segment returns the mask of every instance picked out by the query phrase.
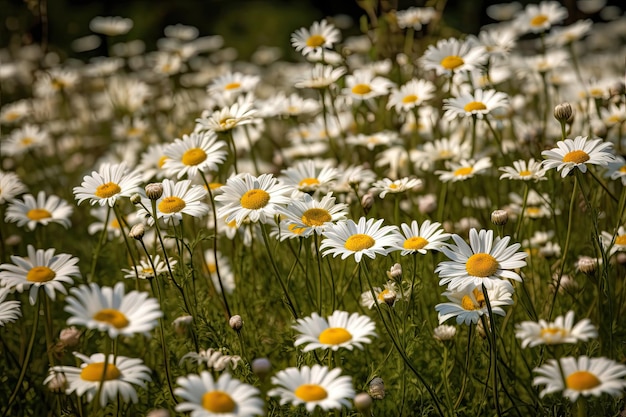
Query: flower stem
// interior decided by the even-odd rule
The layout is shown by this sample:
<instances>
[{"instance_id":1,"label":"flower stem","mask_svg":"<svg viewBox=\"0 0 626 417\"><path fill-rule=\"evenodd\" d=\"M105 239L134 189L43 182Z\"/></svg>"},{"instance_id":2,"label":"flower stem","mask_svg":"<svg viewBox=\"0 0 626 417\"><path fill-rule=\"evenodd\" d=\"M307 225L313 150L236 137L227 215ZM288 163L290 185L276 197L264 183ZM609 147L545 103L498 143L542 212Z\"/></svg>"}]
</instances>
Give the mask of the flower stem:
<instances>
[{"instance_id":1,"label":"flower stem","mask_svg":"<svg viewBox=\"0 0 626 417\"><path fill-rule=\"evenodd\" d=\"M87 277L87 281L88 283L92 282L95 274L96 266L98 257L103 245L108 231L108 227L111 209L112 208L108 206L104 222L104 226L92 256L92 261L89 275Z\"/></svg>"}]
</instances>

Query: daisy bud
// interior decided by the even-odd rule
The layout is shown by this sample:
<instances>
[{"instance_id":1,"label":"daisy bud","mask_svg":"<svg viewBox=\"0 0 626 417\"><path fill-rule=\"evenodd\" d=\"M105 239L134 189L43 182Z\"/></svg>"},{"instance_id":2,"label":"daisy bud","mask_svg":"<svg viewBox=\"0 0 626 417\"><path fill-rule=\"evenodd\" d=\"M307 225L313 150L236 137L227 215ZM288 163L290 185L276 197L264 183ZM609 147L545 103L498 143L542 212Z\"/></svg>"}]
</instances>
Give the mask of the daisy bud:
<instances>
[{"instance_id":1,"label":"daisy bud","mask_svg":"<svg viewBox=\"0 0 626 417\"><path fill-rule=\"evenodd\" d=\"M257 358L252 361L251 366L252 372L256 375L261 379L263 379L268 376L271 371L272 366L270 361L266 358Z\"/></svg>"},{"instance_id":2,"label":"daisy bud","mask_svg":"<svg viewBox=\"0 0 626 417\"><path fill-rule=\"evenodd\" d=\"M384 383L383 379L379 377L375 377L369 384L369 393L372 398L378 400L382 400L385 396L385 390Z\"/></svg>"},{"instance_id":3,"label":"daisy bud","mask_svg":"<svg viewBox=\"0 0 626 417\"><path fill-rule=\"evenodd\" d=\"M569 118L573 116L573 110L570 104L565 102L555 106L554 111L554 116L556 120L562 123L566 123Z\"/></svg>"},{"instance_id":4,"label":"daisy bud","mask_svg":"<svg viewBox=\"0 0 626 417\"><path fill-rule=\"evenodd\" d=\"M193 319L191 315L184 315L175 319L172 324L176 333L181 336L185 334L189 328L191 324Z\"/></svg>"},{"instance_id":5,"label":"daisy bud","mask_svg":"<svg viewBox=\"0 0 626 417\"><path fill-rule=\"evenodd\" d=\"M73 326L61 330L59 338L60 342L65 347L74 347L79 343L82 332Z\"/></svg>"},{"instance_id":6,"label":"daisy bud","mask_svg":"<svg viewBox=\"0 0 626 417\"><path fill-rule=\"evenodd\" d=\"M240 331L243 326L243 321L240 315L235 315L230 318L229 323L230 326L233 330Z\"/></svg>"},{"instance_id":7,"label":"daisy bud","mask_svg":"<svg viewBox=\"0 0 626 417\"><path fill-rule=\"evenodd\" d=\"M418 197L418 209L421 214L429 214L433 212L437 209L437 200L435 194L426 194L426 195Z\"/></svg>"},{"instance_id":8,"label":"daisy bud","mask_svg":"<svg viewBox=\"0 0 626 417\"><path fill-rule=\"evenodd\" d=\"M594 273L596 269L597 265L597 260L587 256L582 256L584 257L580 257L577 263L577 269L585 274L590 275Z\"/></svg>"},{"instance_id":9,"label":"daisy bud","mask_svg":"<svg viewBox=\"0 0 626 417\"><path fill-rule=\"evenodd\" d=\"M616 257L617 262L621 264L626 264L626 253L622 252L618 252L617 256Z\"/></svg>"},{"instance_id":10,"label":"daisy bud","mask_svg":"<svg viewBox=\"0 0 626 417\"><path fill-rule=\"evenodd\" d=\"M434 329L433 334L434 339L438 340L443 342L453 340L456 334L456 327L449 325L440 325Z\"/></svg>"},{"instance_id":11,"label":"daisy bud","mask_svg":"<svg viewBox=\"0 0 626 417\"><path fill-rule=\"evenodd\" d=\"M163 185L160 183L151 183L147 185L146 185L145 189L146 195L150 200L156 200L160 198L162 196L163 192Z\"/></svg>"},{"instance_id":12,"label":"daisy bud","mask_svg":"<svg viewBox=\"0 0 626 417\"><path fill-rule=\"evenodd\" d=\"M134 205L141 203L141 195L137 193L133 193L130 198L130 202Z\"/></svg>"},{"instance_id":13,"label":"daisy bud","mask_svg":"<svg viewBox=\"0 0 626 417\"><path fill-rule=\"evenodd\" d=\"M500 226L504 226L508 221L508 212L504 210L494 210L491 215L491 220L494 225Z\"/></svg>"},{"instance_id":14,"label":"daisy bud","mask_svg":"<svg viewBox=\"0 0 626 417\"><path fill-rule=\"evenodd\" d=\"M61 373L55 373L49 376L46 380L48 389L53 392L63 392L67 385L67 381L65 375Z\"/></svg>"},{"instance_id":15,"label":"daisy bud","mask_svg":"<svg viewBox=\"0 0 626 417\"><path fill-rule=\"evenodd\" d=\"M401 277L402 275L402 268L400 264L396 263L391 267L389 272L388 273L388 277L391 279L397 279Z\"/></svg>"},{"instance_id":16,"label":"daisy bud","mask_svg":"<svg viewBox=\"0 0 626 417\"><path fill-rule=\"evenodd\" d=\"M6 245L9 246L16 246L20 245L22 241L22 237L18 235L14 234L9 236L8 236L5 241Z\"/></svg>"},{"instance_id":17,"label":"daisy bud","mask_svg":"<svg viewBox=\"0 0 626 417\"><path fill-rule=\"evenodd\" d=\"M606 126L603 122L594 120L591 124L592 126L592 130L594 135L601 138L606 138L608 131L607 127Z\"/></svg>"},{"instance_id":18,"label":"daisy bud","mask_svg":"<svg viewBox=\"0 0 626 417\"><path fill-rule=\"evenodd\" d=\"M372 207L373 207L375 199L373 194L369 193L365 193L367 194L364 194L361 200L361 204L363 208L366 215L367 215Z\"/></svg>"},{"instance_id":19,"label":"daisy bud","mask_svg":"<svg viewBox=\"0 0 626 417\"><path fill-rule=\"evenodd\" d=\"M132 227L129 233L129 237L130 237L137 240L141 240L143 237L145 233L145 227L142 223L138 223Z\"/></svg>"},{"instance_id":20,"label":"daisy bud","mask_svg":"<svg viewBox=\"0 0 626 417\"><path fill-rule=\"evenodd\" d=\"M354 401L355 407L361 414L368 416L372 415L371 409L373 401L369 394L365 393L366 392L361 392L354 397Z\"/></svg>"},{"instance_id":21,"label":"daisy bud","mask_svg":"<svg viewBox=\"0 0 626 417\"><path fill-rule=\"evenodd\" d=\"M146 417L170 417L170 414L168 410L164 409L154 409L156 410L151 410L147 415L146 413Z\"/></svg>"}]
</instances>

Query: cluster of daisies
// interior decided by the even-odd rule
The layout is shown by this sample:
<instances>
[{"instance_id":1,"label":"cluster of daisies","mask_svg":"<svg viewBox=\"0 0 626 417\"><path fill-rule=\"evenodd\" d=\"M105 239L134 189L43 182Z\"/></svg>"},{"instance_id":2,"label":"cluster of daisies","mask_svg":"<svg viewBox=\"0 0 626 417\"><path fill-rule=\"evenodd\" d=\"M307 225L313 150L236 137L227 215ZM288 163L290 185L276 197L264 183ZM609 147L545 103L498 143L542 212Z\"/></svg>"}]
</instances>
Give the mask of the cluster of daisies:
<instances>
[{"instance_id":1,"label":"cluster of daisies","mask_svg":"<svg viewBox=\"0 0 626 417\"><path fill-rule=\"evenodd\" d=\"M21 362L4 414L16 407L25 379L45 384L50 390L93 403L93 410L113 404L134 403L158 390L171 411L189 412L192 417L261 415L298 406L309 413L352 408L371 416L372 400L385 398L380 380L351 364L380 354L372 345L374 338L397 354L430 396L431 406L440 411L444 406L435 383L416 370L411 355L420 347L407 340L410 328L429 328L438 348L447 351L458 330L467 332L469 349L475 329L489 341L494 370L510 317L516 328L507 349L549 348L517 365L528 372L527 391L543 386L538 398L558 392L574 403L582 396L621 395L626 387L626 366L620 362L614 338L626 296L621 278L626 262L626 161L622 155L626 133L626 90L623 77L623 54L615 54L615 38L624 39L624 20L613 9L579 1L580 12L604 21L580 20L564 27L569 11L557 1L545 1L523 7L517 2L491 6L487 11L495 22L474 35L431 40L439 32L443 11L428 7L380 12L390 31L385 37L377 31L346 38L331 18L294 31L290 40L299 62L286 62L277 48L261 47L248 62L240 62L219 36L200 36L197 27L169 25L152 53L139 41L113 42L132 29L133 20L117 17L93 19L89 28L96 34L78 39L72 46L77 53L97 48L104 35L109 56L64 65L35 47L5 52L11 57L0 72L3 91L20 98L0 106L0 123L5 126L0 164L0 325L4 340L28 340L26 352L11 352ZM248 360L245 339L255 326L272 326L293 344L284 348L283 368L275 371L267 359ZM48 370L45 376L27 376L40 321L44 322ZM246 306L267 289L281 300L274 311L250 312ZM211 326L223 314L234 338ZM7 332L26 322L31 335ZM221 339L233 346L207 347L204 343ZM464 381L457 404L468 403ZM551 347L567 343L567 355ZM55 325L66 324L55 342ZM368 395L354 388L370 383ZM245 311L246 330L236 308ZM436 311L439 326L429 323Z\"/></svg>"}]
</instances>

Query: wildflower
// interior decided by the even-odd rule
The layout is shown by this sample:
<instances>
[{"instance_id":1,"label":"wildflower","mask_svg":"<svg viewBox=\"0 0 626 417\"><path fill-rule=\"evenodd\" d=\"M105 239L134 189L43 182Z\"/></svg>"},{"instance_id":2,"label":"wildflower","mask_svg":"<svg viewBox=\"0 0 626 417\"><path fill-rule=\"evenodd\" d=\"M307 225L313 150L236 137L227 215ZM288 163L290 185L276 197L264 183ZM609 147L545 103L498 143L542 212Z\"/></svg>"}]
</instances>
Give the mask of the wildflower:
<instances>
[{"instance_id":1,"label":"wildflower","mask_svg":"<svg viewBox=\"0 0 626 417\"><path fill-rule=\"evenodd\" d=\"M539 194L534 190L530 190L527 197L525 210L523 214L526 217L531 219L550 218L554 209L551 204L551 199L547 193ZM522 213L522 207L525 205L522 197L515 193L509 193L509 198L511 201L509 208L510 212L518 215ZM558 213L560 209L556 209L555 213Z\"/></svg>"},{"instance_id":2,"label":"wildflower","mask_svg":"<svg viewBox=\"0 0 626 417\"><path fill-rule=\"evenodd\" d=\"M448 289L452 290L484 284L488 287L502 278L506 278L518 281L522 280L519 274L512 270L526 266L524 259L528 256L523 252L515 252L522 246L518 243L509 246L510 236L493 238L493 231L482 230L478 231L473 228L469 231L470 246L457 234L452 235L455 245L442 246L441 251L452 260L440 262L435 271L441 277L439 285L448 284Z\"/></svg>"},{"instance_id":3,"label":"wildflower","mask_svg":"<svg viewBox=\"0 0 626 417\"><path fill-rule=\"evenodd\" d=\"M8 323L15 322L21 315L21 305L19 301L15 300L6 300L7 295L11 292L9 289L4 288L0 288L0 327L4 327Z\"/></svg>"},{"instance_id":4,"label":"wildflower","mask_svg":"<svg viewBox=\"0 0 626 417\"><path fill-rule=\"evenodd\" d=\"M614 254L617 252L626 252L626 229L624 226L620 226L614 235L606 231L602 231L601 234L600 239L602 246L605 250L609 250L609 256Z\"/></svg>"},{"instance_id":5,"label":"wildflower","mask_svg":"<svg viewBox=\"0 0 626 417\"><path fill-rule=\"evenodd\" d=\"M232 104L236 97L242 94L253 92L260 80L260 77L255 75L248 75L237 72L229 72L212 80L207 89L212 98L216 98L221 105L228 105Z\"/></svg>"},{"instance_id":6,"label":"wildflower","mask_svg":"<svg viewBox=\"0 0 626 417\"><path fill-rule=\"evenodd\" d=\"M598 334L596 328L591 323L590 319L583 319L574 325L574 312L570 310L566 315L557 317L554 322L547 322L543 319L538 322L526 321L516 324L516 338L522 339L521 348L532 347L543 344L577 343L580 341L586 341L591 338L595 338Z\"/></svg>"},{"instance_id":7,"label":"wildflower","mask_svg":"<svg viewBox=\"0 0 626 417\"><path fill-rule=\"evenodd\" d=\"M311 413L318 407L325 411L344 407L349 408L355 393L350 376L341 376L341 369L337 368L331 370L327 367L316 364L311 367L304 366L300 369L293 367L280 371L272 378L272 382L276 387L267 392L270 397L279 396L281 405L288 404L295 406L304 404L307 411Z\"/></svg>"},{"instance_id":8,"label":"wildflower","mask_svg":"<svg viewBox=\"0 0 626 417\"><path fill-rule=\"evenodd\" d=\"M147 259L141 259L138 265L136 265L136 273L135 268L125 269L121 269L124 274L124 278L128 278L132 279L136 278L143 279L152 279L160 275L168 272L168 267L165 261L161 259L159 253L152 258L152 263ZM169 265L172 269L177 264L177 260L169 260ZM154 264L154 268L153 270L152 264Z\"/></svg>"},{"instance_id":9,"label":"wildflower","mask_svg":"<svg viewBox=\"0 0 626 417\"><path fill-rule=\"evenodd\" d=\"M385 395L385 387L383 379L379 377L375 377L370 381L368 389L369 393L373 399L380 400L384 399Z\"/></svg>"},{"instance_id":10,"label":"wildflower","mask_svg":"<svg viewBox=\"0 0 626 417\"><path fill-rule=\"evenodd\" d=\"M437 11L432 7L411 7L405 10L397 10L396 15L397 23L399 28L410 28L417 31L421 30L422 26L427 24L437 15Z\"/></svg>"},{"instance_id":11,"label":"wildflower","mask_svg":"<svg viewBox=\"0 0 626 417\"><path fill-rule=\"evenodd\" d=\"M534 160L532 157L529 161L519 160L513 162L513 167L502 167L498 169L504 173L500 177L500 179L518 180L527 181L533 180L535 182L548 179L545 175L546 170L542 167L542 163Z\"/></svg>"},{"instance_id":12,"label":"wildflower","mask_svg":"<svg viewBox=\"0 0 626 417\"><path fill-rule=\"evenodd\" d=\"M252 96L247 95L245 96L240 96L236 102L230 106L224 107L220 110L210 113L206 111L201 114L201 118L196 119L196 131L211 130L215 132L227 132L231 131L236 127L254 123L258 120L256 116L256 111L253 107Z\"/></svg>"},{"instance_id":13,"label":"wildflower","mask_svg":"<svg viewBox=\"0 0 626 417\"><path fill-rule=\"evenodd\" d=\"M55 300L56 291L67 294L64 284L72 285L74 282L71 276L80 276L80 271L76 265L80 260L68 254L61 254L55 255L55 249L36 249L31 245L27 245L28 258L23 258L12 254L11 259L14 264L0 264L0 279L4 287L21 292L29 288L29 302L34 306L41 286L51 300Z\"/></svg>"},{"instance_id":14,"label":"wildflower","mask_svg":"<svg viewBox=\"0 0 626 417\"><path fill-rule=\"evenodd\" d=\"M119 282L113 287L101 287L95 283L71 288L70 293L73 294L66 299L67 304L64 310L71 315L67 321L67 325L83 325L90 329L96 329L107 333L111 338L115 338L119 335L130 336L139 333L149 336L149 332L157 325L157 319L163 315L156 299L150 298L148 293L144 292L132 291L126 294L123 282Z\"/></svg>"},{"instance_id":15,"label":"wildflower","mask_svg":"<svg viewBox=\"0 0 626 417\"><path fill-rule=\"evenodd\" d=\"M235 315L230 317L229 321L229 325L232 329L236 331L240 331L242 329L243 325L243 321L240 315Z\"/></svg>"},{"instance_id":16,"label":"wildflower","mask_svg":"<svg viewBox=\"0 0 626 417\"><path fill-rule=\"evenodd\" d=\"M459 162L446 161L446 166L450 171L445 171L439 170L435 171L435 174L439 175L439 179L443 182L453 182L462 181L474 177L474 175L482 173L492 166L491 158L487 157L483 157L477 161L473 159L466 160L464 159Z\"/></svg>"},{"instance_id":17,"label":"wildflower","mask_svg":"<svg viewBox=\"0 0 626 417\"><path fill-rule=\"evenodd\" d=\"M39 225L46 226L51 223L57 223L68 229L71 225L70 217L73 212L73 208L64 200L55 195L46 196L45 191L40 191L35 199L34 195L28 194L23 196L23 200L15 199L10 202L5 215L5 221L16 223L18 227L25 226L32 231Z\"/></svg>"},{"instance_id":18,"label":"wildflower","mask_svg":"<svg viewBox=\"0 0 626 417\"><path fill-rule=\"evenodd\" d=\"M459 136L450 139L446 138L438 139L424 144L422 149L415 152L411 155L411 159L415 162L416 166L422 170L430 171L437 161L457 161L469 158L471 150L471 144L468 142L462 142Z\"/></svg>"},{"instance_id":19,"label":"wildflower","mask_svg":"<svg viewBox=\"0 0 626 417\"><path fill-rule=\"evenodd\" d=\"M507 211L505 210L494 210L491 214L491 220L494 225L499 226L504 226L508 222L508 218L509 216Z\"/></svg>"},{"instance_id":20,"label":"wildflower","mask_svg":"<svg viewBox=\"0 0 626 417\"><path fill-rule=\"evenodd\" d=\"M209 212L209 206L203 201L206 197L208 193L204 187L200 185L192 185L191 180L185 180L176 182L166 179L162 181L163 187L163 194L156 202L157 214L156 212L157 219L162 219L173 224L178 224L182 219L182 215L185 214L195 217L201 217L205 215ZM147 217L153 215L142 208L138 212L139 217ZM149 207L151 206L150 200L145 199L144 206ZM149 223L153 225L154 219L149 217Z\"/></svg>"},{"instance_id":21,"label":"wildflower","mask_svg":"<svg viewBox=\"0 0 626 417\"><path fill-rule=\"evenodd\" d=\"M73 347L79 345L80 338L83 332L77 329L73 326L71 326L61 330L59 336L59 344L64 347Z\"/></svg>"},{"instance_id":22,"label":"wildflower","mask_svg":"<svg viewBox=\"0 0 626 417\"><path fill-rule=\"evenodd\" d=\"M129 197L134 193L139 191L139 185L142 180L141 175L136 171L128 172L127 165L123 162L118 164L103 163L98 171L93 171L90 176L84 176L80 187L74 187L73 192L79 204L88 199L91 205L98 204L102 206L107 205L112 208L120 197Z\"/></svg>"},{"instance_id":23,"label":"wildflower","mask_svg":"<svg viewBox=\"0 0 626 417\"><path fill-rule=\"evenodd\" d=\"M259 389L235 379L228 373L223 373L216 381L209 371L204 371L197 375L192 374L185 377L180 377L176 380L179 387L175 389L174 393L183 399L175 408L177 412L190 412L193 417L212 417L220 415L227 415L231 417L251 417L263 414L263 401L259 396Z\"/></svg>"},{"instance_id":24,"label":"wildflower","mask_svg":"<svg viewBox=\"0 0 626 417\"><path fill-rule=\"evenodd\" d=\"M0 170L0 204L3 204L13 199L18 195L24 193L27 189L20 179L15 173L11 172L4 172Z\"/></svg>"},{"instance_id":25,"label":"wildflower","mask_svg":"<svg viewBox=\"0 0 626 417\"><path fill-rule=\"evenodd\" d=\"M402 291L398 288L398 284L394 281L389 280L383 287L373 287L374 296L372 295L372 291L368 290L362 293L360 298L360 302L361 306L371 309L374 307L375 303L381 304L384 303L386 298L393 296L394 302L402 298Z\"/></svg>"},{"instance_id":26,"label":"wildflower","mask_svg":"<svg viewBox=\"0 0 626 417\"><path fill-rule=\"evenodd\" d=\"M397 180L392 180L388 178L384 178L372 184L373 190L379 193L379 198L383 198L389 193L393 194L400 193L410 190L414 191L419 190L423 185L422 179L405 177Z\"/></svg>"},{"instance_id":27,"label":"wildflower","mask_svg":"<svg viewBox=\"0 0 626 417\"><path fill-rule=\"evenodd\" d=\"M283 221L287 223L291 229L298 229L300 237L307 237L314 233L320 234L331 225L339 221L344 220L347 214L347 205L343 203L335 203L336 199L330 192L319 201L307 194L303 195L302 199L295 199L291 201L287 207L278 207L277 212L283 216Z\"/></svg>"},{"instance_id":28,"label":"wildflower","mask_svg":"<svg viewBox=\"0 0 626 417\"><path fill-rule=\"evenodd\" d=\"M82 361L81 367L67 366L53 366L48 376L44 381L45 385L62 375L66 378L66 388L65 393L69 395L74 393L81 398L85 394L88 401L92 401L99 391L101 392L99 403L103 409L109 401L116 402L119 397L125 402L138 403L138 397L134 385L144 388L146 383L151 381L150 370L140 359L110 354L108 358L108 362L105 368L105 355L101 353L93 354L89 357L74 351L74 356ZM100 383L104 383L101 390Z\"/></svg>"},{"instance_id":29,"label":"wildflower","mask_svg":"<svg viewBox=\"0 0 626 417\"><path fill-rule=\"evenodd\" d=\"M528 4L522 13L518 14L513 23L520 34L531 32L532 33L540 33L549 30L553 25L561 23L568 15L568 10L557 1L543 1L538 4Z\"/></svg>"},{"instance_id":30,"label":"wildflower","mask_svg":"<svg viewBox=\"0 0 626 417\"><path fill-rule=\"evenodd\" d=\"M115 36L128 33L133 28L133 23L132 19L118 16L102 17L104 16L97 16L92 19L89 24L90 30L96 33L111 36Z\"/></svg>"},{"instance_id":31,"label":"wildflower","mask_svg":"<svg viewBox=\"0 0 626 417\"><path fill-rule=\"evenodd\" d=\"M342 77L346 73L346 69L343 67L338 67L336 68L332 66L320 64L316 64L307 75L302 75L293 85L297 88L304 88L321 89L326 88L336 83L338 79Z\"/></svg>"},{"instance_id":32,"label":"wildflower","mask_svg":"<svg viewBox=\"0 0 626 417\"><path fill-rule=\"evenodd\" d=\"M433 338L443 342L451 340L455 337L457 330L455 326L447 325L442 324L436 327L433 331Z\"/></svg>"},{"instance_id":33,"label":"wildflower","mask_svg":"<svg viewBox=\"0 0 626 417\"><path fill-rule=\"evenodd\" d=\"M161 180L166 176L166 172L163 168L164 164L168 157L164 154L165 145L161 144L151 144L141 155L140 162L137 170L142 173L142 180L145 182L153 180Z\"/></svg>"},{"instance_id":34,"label":"wildflower","mask_svg":"<svg viewBox=\"0 0 626 417\"><path fill-rule=\"evenodd\" d=\"M206 364L207 368L217 371L221 371L230 366L233 370L237 368L238 363L241 361L241 357L237 355L227 355L217 349L210 348L205 350L201 350L198 352L190 352L184 355L179 362L180 367L187 359L198 364Z\"/></svg>"},{"instance_id":35,"label":"wildflower","mask_svg":"<svg viewBox=\"0 0 626 417\"><path fill-rule=\"evenodd\" d=\"M172 143L166 146L163 151L166 158L162 167L170 175L176 175L178 179L186 175L190 179L194 179L199 172L217 171L226 158L227 153L224 149L227 143L218 140L216 134L212 132L194 132L189 135L183 135L183 139L177 139Z\"/></svg>"},{"instance_id":36,"label":"wildflower","mask_svg":"<svg viewBox=\"0 0 626 417\"><path fill-rule=\"evenodd\" d=\"M343 91L344 95L351 97L356 100L367 100L376 97L388 94L389 90L393 85L391 81L383 77L377 76L372 72L365 69L358 69L351 74L347 75L345 80L346 86Z\"/></svg>"},{"instance_id":37,"label":"wildflower","mask_svg":"<svg viewBox=\"0 0 626 417\"><path fill-rule=\"evenodd\" d=\"M430 45L420 60L426 70L434 69L438 75L446 74L450 75L454 72L461 72L470 71L477 68L485 62L487 55L484 47L468 41L462 42L454 38L439 40L436 45Z\"/></svg>"},{"instance_id":38,"label":"wildflower","mask_svg":"<svg viewBox=\"0 0 626 417\"><path fill-rule=\"evenodd\" d=\"M443 110L444 108L444 115L447 119L452 120L458 117L464 117L473 116L482 119L497 109L505 108L508 104L508 96L504 93L493 90L486 90L478 89L471 93L463 93L457 97L448 99L444 99Z\"/></svg>"},{"instance_id":39,"label":"wildflower","mask_svg":"<svg viewBox=\"0 0 626 417\"><path fill-rule=\"evenodd\" d=\"M339 30L334 25L330 24L325 20L313 23L310 29L302 28L295 31L291 36L291 43L294 48L305 56L322 49L331 49L333 45L341 40L341 35Z\"/></svg>"},{"instance_id":40,"label":"wildflower","mask_svg":"<svg viewBox=\"0 0 626 417\"><path fill-rule=\"evenodd\" d=\"M563 396L573 402L577 400L579 396L587 396L592 395L598 397L604 393L614 396L621 396L626 385L626 380L622 377L626 376L626 366L607 358L602 357L596 358L590 358L586 356L581 356L577 358L571 357L560 358L558 364L556 359L550 359L545 363L533 370L537 375L533 381L533 385L546 385L539 395L542 399L546 394L563 391Z\"/></svg>"},{"instance_id":41,"label":"wildflower","mask_svg":"<svg viewBox=\"0 0 626 417\"><path fill-rule=\"evenodd\" d=\"M307 344L302 351L307 352L318 348L329 349L336 351L341 348L351 350L355 347L363 350L363 344L368 343L372 343L370 337L375 336L375 323L367 316L336 310L332 315L325 319L314 313L309 317L297 320L297 324L293 327L299 332L294 344L296 346Z\"/></svg>"},{"instance_id":42,"label":"wildflower","mask_svg":"<svg viewBox=\"0 0 626 417\"><path fill-rule=\"evenodd\" d=\"M464 324L468 325L472 323L476 324L481 316L488 316L489 312L485 296L481 287L477 287L470 285L463 288L451 289L441 294L448 298L450 302L438 304L434 307L439 315L439 323L442 324L449 319L455 317L457 324ZM500 307L513 304L512 294L514 290L510 282L500 280L493 283L486 289L493 314L497 314L503 316L507 313Z\"/></svg>"},{"instance_id":43,"label":"wildflower","mask_svg":"<svg viewBox=\"0 0 626 417\"><path fill-rule=\"evenodd\" d=\"M206 265L215 289L218 293L222 293L222 289L228 294L232 294L236 288L235 279L229 260L218 251L217 253L217 257L212 249L207 249L204 254ZM219 278L217 273L219 267ZM221 280L221 286L220 283L220 278Z\"/></svg>"},{"instance_id":44,"label":"wildflower","mask_svg":"<svg viewBox=\"0 0 626 417\"><path fill-rule=\"evenodd\" d=\"M557 172L560 171L563 178L573 169L578 168L584 174L587 170L587 164L606 166L615 159L613 155L610 151L613 145L609 142L603 142L602 139L595 139L587 142L587 137L578 136L574 139L567 139L557 142L557 147L551 150L543 151L542 154L545 158L543 164L546 169L556 168Z\"/></svg>"},{"instance_id":45,"label":"wildflower","mask_svg":"<svg viewBox=\"0 0 626 417\"><path fill-rule=\"evenodd\" d=\"M440 223L436 222L431 223L430 220L425 220L420 226L417 221L413 220L410 225L405 223L401 224L402 232L404 236L397 244L397 249L402 251L401 256L418 253L425 255L430 250L440 251L442 247L446 245L445 241L450 237L450 234L444 233Z\"/></svg>"},{"instance_id":46,"label":"wildflower","mask_svg":"<svg viewBox=\"0 0 626 417\"><path fill-rule=\"evenodd\" d=\"M289 186L295 190L306 193L312 193L318 190L332 186L332 182L337 178L338 174L337 169L327 164L320 168L316 167L315 161L311 159L296 162L292 167L282 170L280 180L282 184Z\"/></svg>"},{"instance_id":47,"label":"wildflower","mask_svg":"<svg viewBox=\"0 0 626 417\"><path fill-rule=\"evenodd\" d=\"M376 147L385 146L391 146L400 143L400 138L398 132L386 131L379 132L368 134L359 133L355 135L351 135L346 138L346 143L352 145L365 147L372 152Z\"/></svg>"},{"instance_id":48,"label":"wildflower","mask_svg":"<svg viewBox=\"0 0 626 417\"><path fill-rule=\"evenodd\" d=\"M32 150L50 145L51 141L48 132L35 125L29 124L25 124L25 125L12 131L7 139L3 141L2 148L4 154L8 156L18 156Z\"/></svg>"},{"instance_id":49,"label":"wildflower","mask_svg":"<svg viewBox=\"0 0 626 417\"><path fill-rule=\"evenodd\" d=\"M361 217L357 223L350 219L338 223L330 226L324 231L324 238L320 247L324 256L331 254L335 257L341 255L342 260L354 254L355 262L360 262L364 255L370 258L374 259L377 254L385 256L391 249L400 235L395 226L382 226L383 220L368 219Z\"/></svg>"},{"instance_id":50,"label":"wildflower","mask_svg":"<svg viewBox=\"0 0 626 417\"><path fill-rule=\"evenodd\" d=\"M18 123L31 114L30 106L26 100L20 100L5 104L0 108L0 123L7 125Z\"/></svg>"},{"instance_id":51,"label":"wildflower","mask_svg":"<svg viewBox=\"0 0 626 417\"><path fill-rule=\"evenodd\" d=\"M412 79L398 89L399 88L393 88L387 104L387 109L394 107L397 113L407 112L429 100L434 96L435 91L435 87L433 83L429 81L420 79Z\"/></svg>"}]
</instances>

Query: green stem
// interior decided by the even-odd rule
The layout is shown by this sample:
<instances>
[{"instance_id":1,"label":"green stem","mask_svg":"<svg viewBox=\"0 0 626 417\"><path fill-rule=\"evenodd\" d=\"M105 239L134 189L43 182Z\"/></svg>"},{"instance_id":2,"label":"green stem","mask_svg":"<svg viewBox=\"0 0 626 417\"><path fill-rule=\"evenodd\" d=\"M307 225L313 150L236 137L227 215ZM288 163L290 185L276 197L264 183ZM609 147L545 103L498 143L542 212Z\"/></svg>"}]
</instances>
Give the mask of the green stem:
<instances>
[{"instance_id":1,"label":"green stem","mask_svg":"<svg viewBox=\"0 0 626 417\"><path fill-rule=\"evenodd\" d=\"M519 241L519 233L521 228L521 224L523 223L525 211L527 206L527 202L529 193L529 188L528 184L524 181L524 193L521 211L517 222L514 237L513 237L515 241Z\"/></svg>"},{"instance_id":2,"label":"green stem","mask_svg":"<svg viewBox=\"0 0 626 417\"><path fill-rule=\"evenodd\" d=\"M93 399L92 411L93 415L95 415L100 406L100 399L102 395L103 387L106 380L106 373L110 360L109 356L111 351L111 338L105 334L104 363L102 374L98 387L96 396Z\"/></svg>"},{"instance_id":3,"label":"green stem","mask_svg":"<svg viewBox=\"0 0 626 417\"><path fill-rule=\"evenodd\" d=\"M93 281L95 274L96 266L98 257L103 245L107 235L108 231L108 227L111 209L111 207L107 207L107 210L104 222L104 226L99 238L94 252L92 256L92 261L89 275L87 277L87 282L89 283Z\"/></svg>"}]
</instances>

